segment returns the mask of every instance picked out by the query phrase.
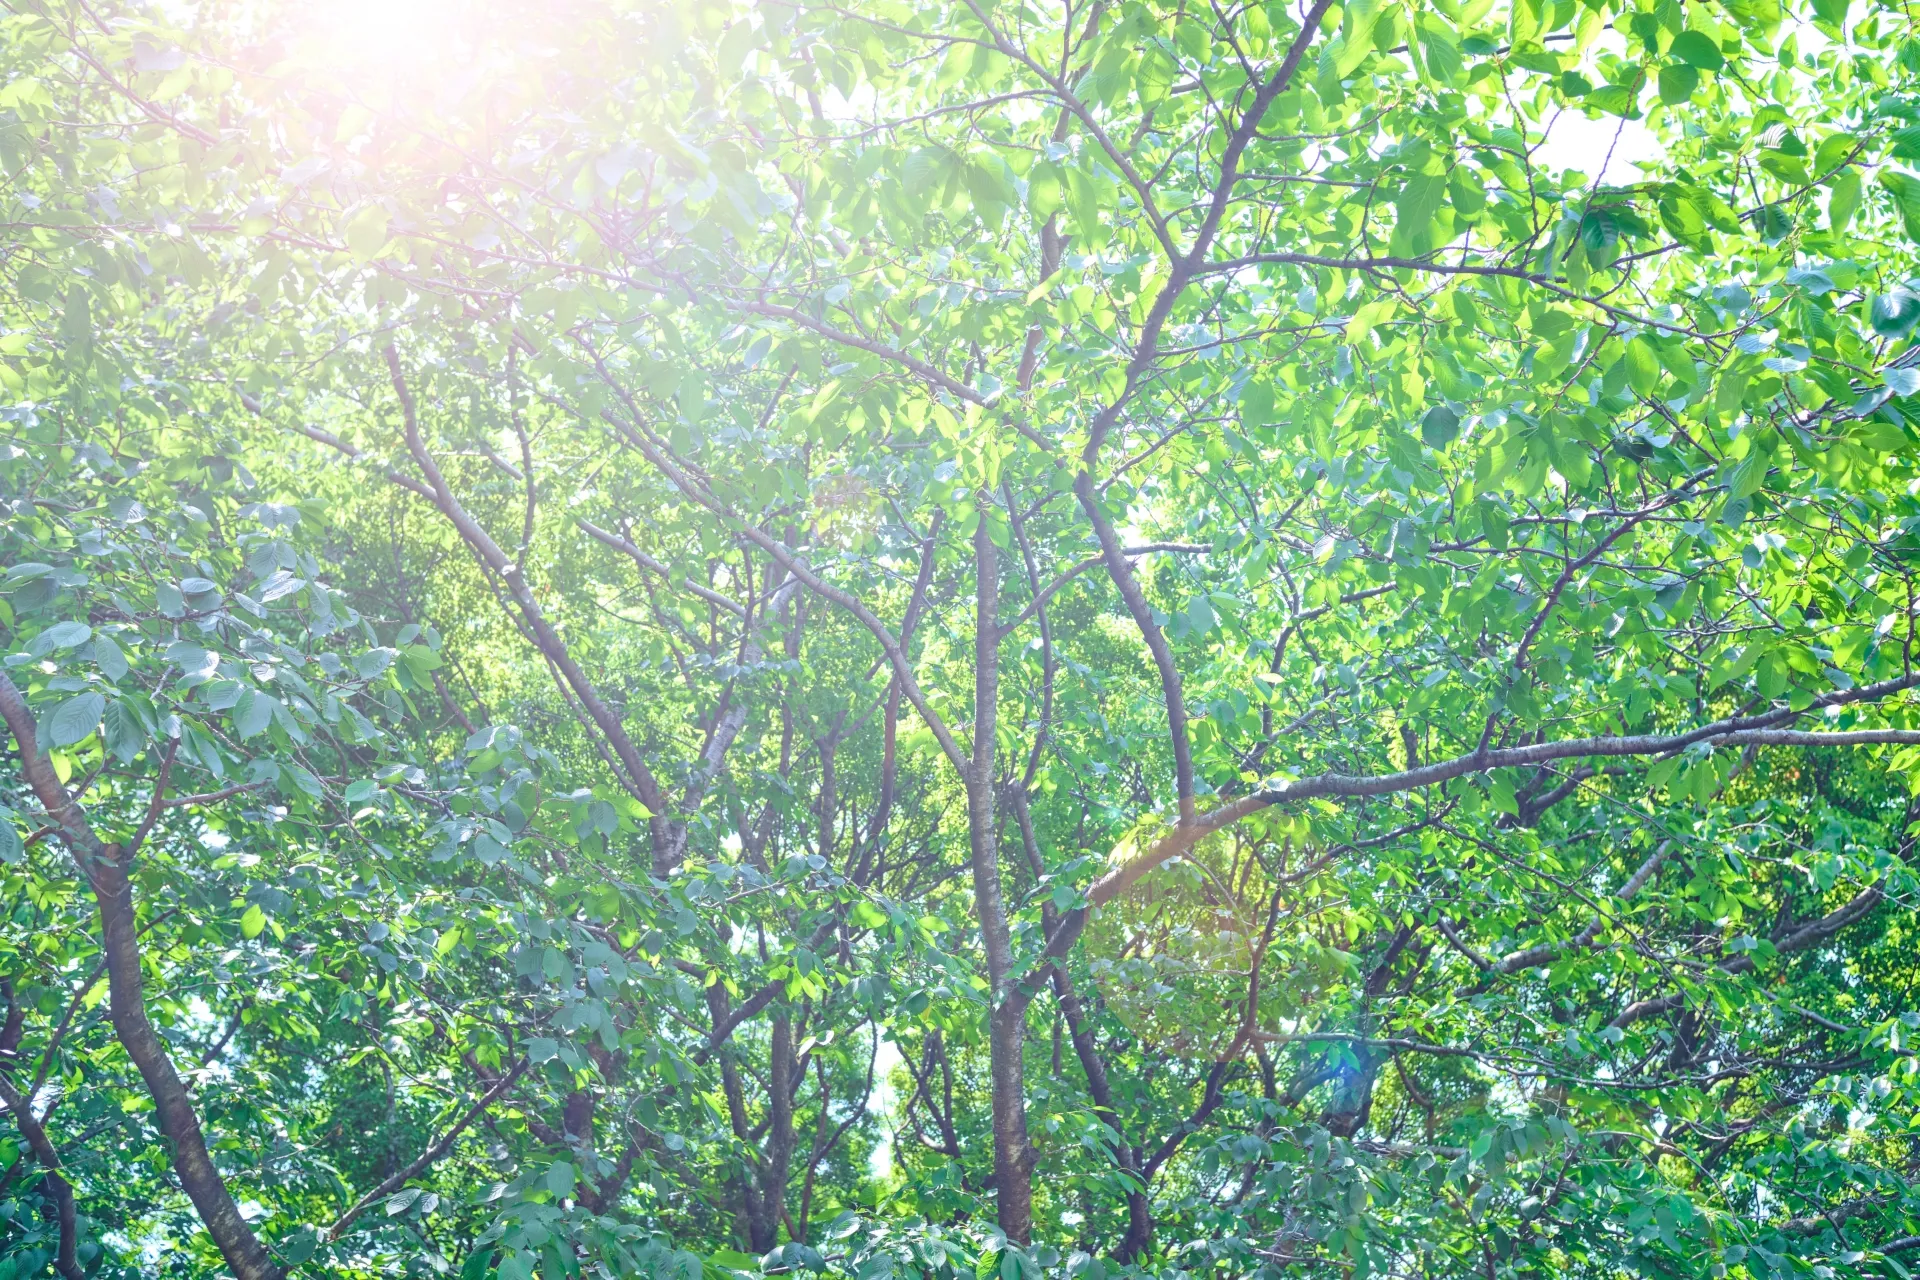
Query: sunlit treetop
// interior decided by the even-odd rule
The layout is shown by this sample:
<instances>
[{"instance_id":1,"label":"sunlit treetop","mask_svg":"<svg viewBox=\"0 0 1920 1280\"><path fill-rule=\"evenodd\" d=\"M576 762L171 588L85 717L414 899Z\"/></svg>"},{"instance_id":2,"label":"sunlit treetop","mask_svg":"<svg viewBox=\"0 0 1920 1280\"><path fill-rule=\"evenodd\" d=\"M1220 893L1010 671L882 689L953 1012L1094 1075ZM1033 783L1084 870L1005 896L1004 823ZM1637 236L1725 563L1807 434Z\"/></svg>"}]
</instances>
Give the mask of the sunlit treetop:
<instances>
[{"instance_id":1,"label":"sunlit treetop","mask_svg":"<svg viewBox=\"0 0 1920 1280\"><path fill-rule=\"evenodd\" d=\"M1920 1241L1911 1138L1915 559L1920 518L1920 41L1896 4L1017 4L49 6L0 23L5 214L5 611L12 984L0 1072L23 1101L57 1065L73 1112L6 1103L21 1133L7 1256L133 1274L148 1242L181 1242L189 1274L715 1275L1283 1275L1887 1276ZM119 976L101 1015L63 1030L102 965Z\"/></svg>"}]
</instances>

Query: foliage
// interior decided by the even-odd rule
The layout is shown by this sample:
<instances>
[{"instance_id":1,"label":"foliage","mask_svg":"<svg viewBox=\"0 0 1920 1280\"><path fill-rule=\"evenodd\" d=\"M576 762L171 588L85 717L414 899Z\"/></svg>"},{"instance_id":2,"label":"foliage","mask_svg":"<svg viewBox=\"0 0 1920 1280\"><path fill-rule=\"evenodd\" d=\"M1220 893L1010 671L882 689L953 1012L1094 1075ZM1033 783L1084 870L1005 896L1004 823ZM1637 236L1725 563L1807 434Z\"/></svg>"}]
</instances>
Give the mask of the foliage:
<instances>
[{"instance_id":1,"label":"foliage","mask_svg":"<svg viewBox=\"0 0 1920 1280\"><path fill-rule=\"evenodd\" d=\"M396 3L341 19L297 5L19 6L1 23L0 158L8 173L1 613L13 744L0 785L8 1147L0 1246L12 1274L617 1276L1178 1274L1900 1276L1914 1233L1915 540L1920 524L1920 41L1895 3L1588 0L1210 6L1137 1ZM185 1079L210 1160L170 1110L156 1051Z\"/></svg>"}]
</instances>

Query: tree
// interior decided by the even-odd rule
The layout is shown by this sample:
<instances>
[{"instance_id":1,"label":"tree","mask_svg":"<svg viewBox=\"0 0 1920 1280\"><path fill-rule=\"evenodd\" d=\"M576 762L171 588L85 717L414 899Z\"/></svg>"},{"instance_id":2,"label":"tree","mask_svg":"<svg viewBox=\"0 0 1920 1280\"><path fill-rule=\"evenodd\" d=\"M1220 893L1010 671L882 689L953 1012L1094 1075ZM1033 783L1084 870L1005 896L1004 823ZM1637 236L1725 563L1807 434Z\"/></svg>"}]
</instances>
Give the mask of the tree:
<instances>
[{"instance_id":1,"label":"tree","mask_svg":"<svg viewBox=\"0 0 1920 1280\"><path fill-rule=\"evenodd\" d=\"M376 642L394 691L381 723L406 784L353 793L372 757L291 766L233 740L318 814L410 832L415 853L382 858L394 913L437 932L411 988L367 976L369 1052L458 1078L472 1100L324 1215L289 1195L284 1263L383 1267L357 1206L423 1217L464 1133L498 1134L497 1219L450 1250L481 1275L688 1267L1001 1268L1124 1265L1232 1270L1873 1269L1909 1246L1906 897L1911 891L1913 394L1913 41L1894 7L1745 5L988 6L570 9L551 59L524 54L525 12L486 8L411 77L316 65L298 12L15 19L17 171L46 223L17 306L33 337L9 371L46 423L23 432L16 495L88 457L109 409L268 498L306 500ZM863 1175L883 1040L900 1052L890 1177ZM342 1017L247 1039L274 1115L296 1112L279 1061ZM21 647L89 619L80 593L51 591L17 615ZM163 811L171 739L156 722L124 760ZM54 664L21 705L108 696ZM62 556L119 478L97 466L78 491ZM231 1266L256 1238L194 1200ZM78 149L72 119L117 123L127 142ZM942 1226L986 1213L999 1229L958 1250ZM1638 136L1659 145L1629 176L1609 151ZM1584 121L1598 154L1568 156L1552 140ZM166 630L159 592L127 618ZM95 272L59 295L62 261Z\"/></svg>"}]
</instances>

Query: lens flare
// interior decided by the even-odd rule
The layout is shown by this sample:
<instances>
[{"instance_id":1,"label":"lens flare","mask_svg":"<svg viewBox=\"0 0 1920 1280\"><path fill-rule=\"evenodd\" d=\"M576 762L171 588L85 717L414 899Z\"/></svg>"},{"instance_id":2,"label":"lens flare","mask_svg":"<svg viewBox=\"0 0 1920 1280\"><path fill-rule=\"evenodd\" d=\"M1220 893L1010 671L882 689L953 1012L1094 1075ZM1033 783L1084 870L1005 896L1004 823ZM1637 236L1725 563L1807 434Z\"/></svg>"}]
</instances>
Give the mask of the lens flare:
<instances>
[{"instance_id":1,"label":"lens flare","mask_svg":"<svg viewBox=\"0 0 1920 1280\"><path fill-rule=\"evenodd\" d=\"M434 74L463 60L471 45L471 25L476 13L472 0L330 0L293 9L288 52L305 68L333 73L346 80L377 79L387 82L383 87L400 89L409 81Z\"/></svg>"}]
</instances>

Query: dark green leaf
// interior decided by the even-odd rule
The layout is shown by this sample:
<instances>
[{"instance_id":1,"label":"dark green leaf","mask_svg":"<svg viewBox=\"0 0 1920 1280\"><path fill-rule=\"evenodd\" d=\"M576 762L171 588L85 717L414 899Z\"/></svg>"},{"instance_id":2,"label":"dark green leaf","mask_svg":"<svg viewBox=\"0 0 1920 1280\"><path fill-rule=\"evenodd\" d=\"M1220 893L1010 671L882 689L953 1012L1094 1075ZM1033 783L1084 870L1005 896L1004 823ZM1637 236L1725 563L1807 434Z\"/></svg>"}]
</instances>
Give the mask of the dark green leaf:
<instances>
[{"instance_id":1,"label":"dark green leaf","mask_svg":"<svg viewBox=\"0 0 1920 1280\"><path fill-rule=\"evenodd\" d=\"M1437 404L1428 409L1421 419L1421 435L1427 446L1442 450L1458 436L1461 423L1459 414L1448 404Z\"/></svg>"},{"instance_id":2,"label":"dark green leaf","mask_svg":"<svg viewBox=\"0 0 1920 1280\"><path fill-rule=\"evenodd\" d=\"M124 702L116 701L107 707L104 718L106 748L123 764L131 763L146 744L146 732L134 712Z\"/></svg>"},{"instance_id":3,"label":"dark green leaf","mask_svg":"<svg viewBox=\"0 0 1920 1280\"><path fill-rule=\"evenodd\" d=\"M103 633L95 637L93 650L95 663L108 678L117 682L126 676L130 669L124 654L112 638Z\"/></svg>"},{"instance_id":4,"label":"dark green leaf","mask_svg":"<svg viewBox=\"0 0 1920 1280\"><path fill-rule=\"evenodd\" d=\"M264 731L272 721L274 711L278 705L277 700L260 690L248 690L240 697L234 715L235 732L240 739L244 741Z\"/></svg>"},{"instance_id":5,"label":"dark green leaf","mask_svg":"<svg viewBox=\"0 0 1920 1280\"><path fill-rule=\"evenodd\" d=\"M49 721L49 735L53 747L64 747L80 742L93 734L99 726L106 704L104 696L97 692L85 692L68 699L55 710Z\"/></svg>"},{"instance_id":6,"label":"dark green leaf","mask_svg":"<svg viewBox=\"0 0 1920 1280\"><path fill-rule=\"evenodd\" d=\"M1870 308L1870 319L1873 330L1883 338L1896 339L1905 337L1920 321L1920 294L1903 287L1898 287L1873 298Z\"/></svg>"}]
</instances>

